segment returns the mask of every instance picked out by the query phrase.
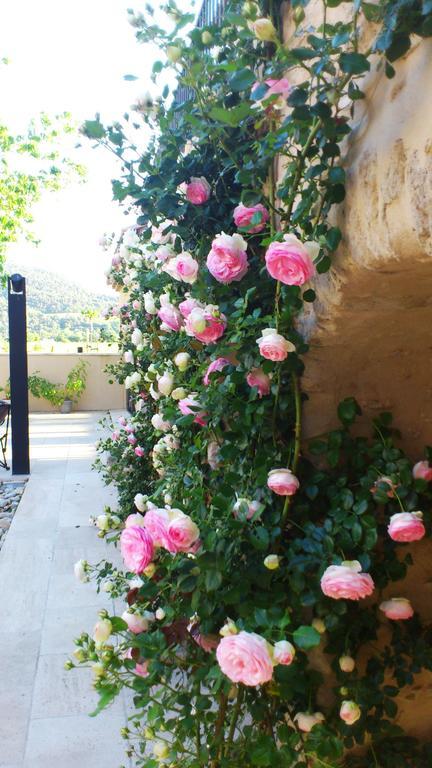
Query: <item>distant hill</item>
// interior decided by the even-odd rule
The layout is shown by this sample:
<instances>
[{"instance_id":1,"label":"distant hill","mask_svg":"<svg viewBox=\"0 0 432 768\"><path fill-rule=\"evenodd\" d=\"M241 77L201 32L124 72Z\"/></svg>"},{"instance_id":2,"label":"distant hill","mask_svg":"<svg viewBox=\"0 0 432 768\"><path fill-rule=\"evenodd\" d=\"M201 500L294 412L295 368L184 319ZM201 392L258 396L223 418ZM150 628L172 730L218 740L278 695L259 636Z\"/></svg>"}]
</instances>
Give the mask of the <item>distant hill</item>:
<instances>
[{"instance_id":1,"label":"distant hill","mask_svg":"<svg viewBox=\"0 0 432 768\"><path fill-rule=\"evenodd\" d=\"M20 272L26 276L28 340L32 341L43 339L53 339L57 341L85 341L90 321L81 314L83 310L95 310L99 315L93 319L95 341L100 335L100 328L112 335L116 324L112 321L106 321L103 316L105 311L113 302L113 296L108 294L104 295L91 292L53 272L42 269L7 265L9 273ZM0 341L8 338L7 289L2 289L0 296Z\"/></svg>"}]
</instances>

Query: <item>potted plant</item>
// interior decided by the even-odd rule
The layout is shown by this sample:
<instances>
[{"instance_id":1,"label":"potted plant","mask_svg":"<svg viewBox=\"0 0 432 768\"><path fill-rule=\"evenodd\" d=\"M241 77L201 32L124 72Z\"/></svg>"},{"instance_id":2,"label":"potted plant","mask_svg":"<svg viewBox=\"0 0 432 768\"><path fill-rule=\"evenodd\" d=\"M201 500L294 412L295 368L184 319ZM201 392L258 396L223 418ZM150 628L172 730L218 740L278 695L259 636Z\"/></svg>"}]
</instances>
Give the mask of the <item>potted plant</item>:
<instances>
[{"instance_id":1,"label":"potted plant","mask_svg":"<svg viewBox=\"0 0 432 768\"><path fill-rule=\"evenodd\" d=\"M51 383L45 378L39 375L39 370L29 376L28 381L29 390L34 397L45 399L53 405L59 408L61 413L70 413L74 403L76 404L84 391L86 387L87 369L88 363L82 360L70 371L64 385Z\"/></svg>"}]
</instances>

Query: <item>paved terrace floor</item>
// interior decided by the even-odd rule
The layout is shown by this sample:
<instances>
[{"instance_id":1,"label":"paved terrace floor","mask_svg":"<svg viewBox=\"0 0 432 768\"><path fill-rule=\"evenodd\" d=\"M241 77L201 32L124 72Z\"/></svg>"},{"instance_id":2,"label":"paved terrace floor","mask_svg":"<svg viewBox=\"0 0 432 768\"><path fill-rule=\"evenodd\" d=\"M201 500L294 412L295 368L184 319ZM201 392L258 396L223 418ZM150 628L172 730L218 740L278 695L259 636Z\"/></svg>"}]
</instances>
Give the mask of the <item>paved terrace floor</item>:
<instances>
[{"instance_id":1,"label":"paved terrace floor","mask_svg":"<svg viewBox=\"0 0 432 768\"><path fill-rule=\"evenodd\" d=\"M89 515L100 513L106 503L113 502L112 491L104 487L96 472L91 471L95 442L100 435L99 413L73 413L68 415L54 414L35 414L31 416L31 475L0 555L0 767L5 768L116 768L127 764L119 731L125 721L124 700L118 699L111 708L95 718L88 718L98 699L91 688L91 673L87 669L64 671L64 663L73 650L73 638L84 630L91 631L100 607L112 608L107 594L97 595L93 584L79 584L74 578L73 565L80 557L96 563L106 551L106 546L89 524ZM11 475L1 471L0 480Z\"/></svg>"}]
</instances>

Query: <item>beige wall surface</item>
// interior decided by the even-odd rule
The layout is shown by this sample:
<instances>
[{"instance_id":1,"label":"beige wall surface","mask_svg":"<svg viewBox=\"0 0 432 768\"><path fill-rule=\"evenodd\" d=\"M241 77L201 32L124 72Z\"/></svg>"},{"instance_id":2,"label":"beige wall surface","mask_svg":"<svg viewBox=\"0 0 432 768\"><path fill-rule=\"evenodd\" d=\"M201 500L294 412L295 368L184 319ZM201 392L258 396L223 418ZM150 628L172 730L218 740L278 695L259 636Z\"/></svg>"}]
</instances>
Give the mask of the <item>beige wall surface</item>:
<instances>
[{"instance_id":1,"label":"beige wall surface","mask_svg":"<svg viewBox=\"0 0 432 768\"><path fill-rule=\"evenodd\" d=\"M125 407L125 388L116 382L110 385L109 381L110 375L104 371L108 364L115 364L120 357L116 354L102 354L96 353L74 354L40 353L33 353L28 355L28 366L29 374L39 372L39 374L53 383L64 383L70 370L79 362L84 360L88 363L87 382L85 391L74 409L86 411L113 409L121 409ZM37 399L30 395L29 400L30 412L54 412L59 410L43 399ZM9 355L0 353L0 386L4 387L9 375Z\"/></svg>"}]
</instances>

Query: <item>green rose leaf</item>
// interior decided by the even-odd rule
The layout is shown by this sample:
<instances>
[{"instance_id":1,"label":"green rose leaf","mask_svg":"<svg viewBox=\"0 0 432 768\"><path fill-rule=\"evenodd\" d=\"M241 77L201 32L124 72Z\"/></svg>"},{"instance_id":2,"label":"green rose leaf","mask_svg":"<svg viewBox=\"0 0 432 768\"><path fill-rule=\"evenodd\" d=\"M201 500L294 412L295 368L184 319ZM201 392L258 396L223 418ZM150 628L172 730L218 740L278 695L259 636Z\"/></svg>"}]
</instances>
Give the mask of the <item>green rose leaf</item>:
<instances>
[{"instance_id":1,"label":"green rose leaf","mask_svg":"<svg viewBox=\"0 0 432 768\"><path fill-rule=\"evenodd\" d=\"M342 71L348 74L361 74L370 70L370 63L365 55L354 52L343 52L339 58L339 63Z\"/></svg>"},{"instance_id":2,"label":"green rose leaf","mask_svg":"<svg viewBox=\"0 0 432 768\"><path fill-rule=\"evenodd\" d=\"M307 650L317 646L321 640L321 635L313 626L303 625L293 632L293 640L295 645L303 650Z\"/></svg>"}]
</instances>

